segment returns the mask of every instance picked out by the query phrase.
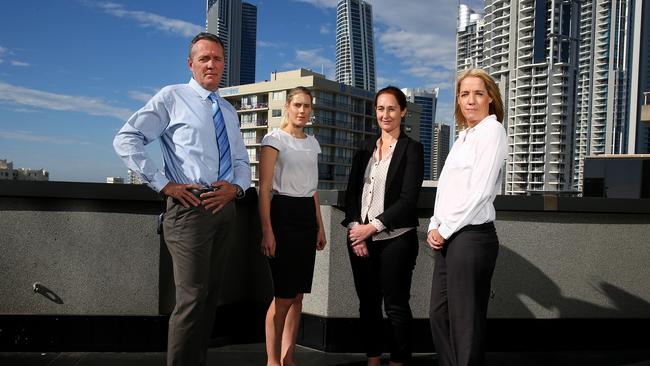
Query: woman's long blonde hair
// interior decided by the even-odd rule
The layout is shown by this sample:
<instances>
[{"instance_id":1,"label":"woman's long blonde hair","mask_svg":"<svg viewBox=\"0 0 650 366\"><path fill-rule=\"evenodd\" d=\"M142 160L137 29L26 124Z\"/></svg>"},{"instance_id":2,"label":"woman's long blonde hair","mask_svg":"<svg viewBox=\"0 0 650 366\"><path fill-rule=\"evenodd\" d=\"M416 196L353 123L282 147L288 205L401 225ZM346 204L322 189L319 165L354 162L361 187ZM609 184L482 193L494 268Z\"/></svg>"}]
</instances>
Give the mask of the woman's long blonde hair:
<instances>
[{"instance_id":1,"label":"woman's long blonde hair","mask_svg":"<svg viewBox=\"0 0 650 366\"><path fill-rule=\"evenodd\" d=\"M489 106L489 114L494 114L499 122L503 123L504 113L502 98L498 86L492 77L483 69L474 68L459 72L456 81L456 99L454 115L456 121L457 129L463 129L467 127L467 121L463 115L457 100L458 100L458 94L462 80L468 77L476 77L480 79L484 82L488 95L492 100Z\"/></svg>"},{"instance_id":2,"label":"woman's long blonde hair","mask_svg":"<svg viewBox=\"0 0 650 366\"><path fill-rule=\"evenodd\" d=\"M310 90L303 86L299 86L289 90L287 93L286 100L283 113L283 117L280 128L283 128L287 126L289 122L288 118L288 114L286 110L290 104L293 98L294 97L299 94L304 94L308 95L311 101L313 101L313 97Z\"/></svg>"}]
</instances>

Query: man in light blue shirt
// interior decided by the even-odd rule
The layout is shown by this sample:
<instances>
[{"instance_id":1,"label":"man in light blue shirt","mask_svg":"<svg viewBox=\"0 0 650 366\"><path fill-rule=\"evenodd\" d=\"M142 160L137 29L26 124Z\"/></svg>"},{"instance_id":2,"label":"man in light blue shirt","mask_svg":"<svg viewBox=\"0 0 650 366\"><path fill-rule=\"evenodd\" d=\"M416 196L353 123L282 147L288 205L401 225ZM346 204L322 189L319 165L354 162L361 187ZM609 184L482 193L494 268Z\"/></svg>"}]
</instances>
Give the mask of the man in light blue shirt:
<instances>
[{"instance_id":1,"label":"man in light blue shirt","mask_svg":"<svg viewBox=\"0 0 650 366\"><path fill-rule=\"evenodd\" d=\"M163 222L165 241L172 257L176 290L176 305L169 322L167 365L205 365L208 341L212 328L216 306L216 266L220 250L230 238L231 229L235 218L235 206L233 200L244 197L244 191L251 185L251 173L247 152L241 136L237 114L235 108L216 93L224 68L224 46L219 38L209 33L200 33L191 41L188 65L193 75L189 83L166 86L161 90L127 121L114 139L114 148L127 167L137 173L153 189L167 196L167 206ZM156 167L143 146L159 138L164 160L164 173Z\"/></svg>"}]
</instances>

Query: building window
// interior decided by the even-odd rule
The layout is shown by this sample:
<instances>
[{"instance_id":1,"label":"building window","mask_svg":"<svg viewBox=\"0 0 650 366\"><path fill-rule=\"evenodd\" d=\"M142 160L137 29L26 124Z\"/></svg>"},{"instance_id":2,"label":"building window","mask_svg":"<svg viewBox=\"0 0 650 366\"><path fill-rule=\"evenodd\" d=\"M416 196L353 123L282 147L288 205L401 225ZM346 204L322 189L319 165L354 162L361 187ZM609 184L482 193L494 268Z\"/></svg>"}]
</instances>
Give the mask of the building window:
<instances>
[{"instance_id":1,"label":"building window","mask_svg":"<svg viewBox=\"0 0 650 366\"><path fill-rule=\"evenodd\" d=\"M279 91L277 92L273 92L272 95L272 100L283 100L284 96L284 92L283 91Z\"/></svg>"},{"instance_id":2,"label":"building window","mask_svg":"<svg viewBox=\"0 0 650 366\"><path fill-rule=\"evenodd\" d=\"M272 112L272 117L280 117L282 115L282 111L279 109L273 109Z\"/></svg>"}]
</instances>

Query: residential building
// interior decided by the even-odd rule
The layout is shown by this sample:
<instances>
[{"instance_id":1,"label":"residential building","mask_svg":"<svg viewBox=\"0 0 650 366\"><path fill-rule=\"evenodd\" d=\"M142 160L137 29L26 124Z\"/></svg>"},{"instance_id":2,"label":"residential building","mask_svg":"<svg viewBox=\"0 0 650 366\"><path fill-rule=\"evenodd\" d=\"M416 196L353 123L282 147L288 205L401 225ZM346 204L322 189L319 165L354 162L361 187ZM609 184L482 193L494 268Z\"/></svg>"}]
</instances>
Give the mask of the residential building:
<instances>
[{"instance_id":1,"label":"residential building","mask_svg":"<svg viewBox=\"0 0 650 366\"><path fill-rule=\"evenodd\" d=\"M497 81L504 100L505 116L503 123L508 135L508 155L505 178L505 194L524 194L532 192L569 191L572 187L573 132L575 121L575 100L577 67L578 27L581 2L576 0L552 1L523 0L519 1L499 0L487 0L485 4L483 66Z\"/></svg>"},{"instance_id":2,"label":"residential building","mask_svg":"<svg viewBox=\"0 0 650 366\"><path fill-rule=\"evenodd\" d=\"M434 124L433 133L433 139L432 162L431 170L432 175L431 180L438 181L444 165L444 164L449 153L451 144L451 126L440 122Z\"/></svg>"},{"instance_id":3,"label":"residential building","mask_svg":"<svg viewBox=\"0 0 650 366\"><path fill-rule=\"evenodd\" d=\"M465 70L471 68L482 68L483 47L484 41L484 25L483 16L462 3L459 8L457 34L456 43L457 47L456 62L456 67L457 71Z\"/></svg>"},{"instance_id":4,"label":"residential building","mask_svg":"<svg viewBox=\"0 0 650 366\"><path fill-rule=\"evenodd\" d=\"M336 32L336 62L335 77L337 82L374 92L376 87L375 59L373 29L372 6L364 0L339 0L337 7Z\"/></svg>"},{"instance_id":5,"label":"residential building","mask_svg":"<svg viewBox=\"0 0 650 366\"><path fill-rule=\"evenodd\" d=\"M125 181L129 184L143 184L139 174L135 173L133 170L129 169L127 171L127 181Z\"/></svg>"},{"instance_id":6,"label":"residential building","mask_svg":"<svg viewBox=\"0 0 650 366\"><path fill-rule=\"evenodd\" d=\"M419 141L423 144L424 152L424 179L429 180L433 179L433 151L435 147L434 130L434 122L436 114L437 99L439 90L437 87L431 90L420 88L405 88L401 90L405 93L408 101L421 107L421 111L419 125L419 133L420 131Z\"/></svg>"},{"instance_id":7,"label":"residential building","mask_svg":"<svg viewBox=\"0 0 650 366\"><path fill-rule=\"evenodd\" d=\"M574 189L582 191L584 168L584 159L589 156L607 154L620 154L648 152L647 128L640 124L639 117L643 90L638 87L650 87L648 73L650 40L648 30L648 4L645 5L645 25L643 25L643 2L632 0L597 0L580 3L580 35L577 101L574 156L573 185ZM647 59L643 63L642 52ZM642 32L645 27L645 38Z\"/></svg>"},{"instance_id":8,"label":"residential building","mask_svg":"<svg viewBox=\"0 0 650 366\"><path fill-rule=\"evenodd\" d=\"M19 168L14 170L14 180L33 181L49 181L49 171L42 169L37 169Z\"/></svg>"},{"instance_id":9,"label":"residential building","mask_svg":"<svg viewBox=\"0 0 650 366\"><path fill-rule=\"evenodd\" d=\"M34 181L49 181L49 171L42 169L14 168L13 163L5 159L0 159L0 180L16 180L27 181L25 180Z\"/></svg>"},{"instance_id":10,"label":"residential building","mask_svg":"<svg viewBox=\"0 0 650 366\"><path fill-rule=\"evenodd\" d=\"M650 149L650 128L640 120L644 92L650 90L650 4L639 0L549 1L522 0L515 2L507 0L486 0L483 22L483 48L482 65L496 80L504 98L505 110L504 125L507 129L509 152L504 182L506 195L553 191L582 192L584 157L605 154L647 154ZM457 67L467 67L467 32L474 12L462 5L459 9L458 58Z\"/></svg>"},{"instance_id":11,"label":"residential building","mask_svg":"<svg viewBox=\"0 0 650 366\"><path fill-rule=\"evenodd\" d=\"M650 154L650 120L643 121L642 114L643 105L646 105L646 113L648 113L650 101L650 60L650 3L647 1L635 0L633 6L630 6L630 17L634 19L633 24L633 29L630 43L632 48L629 59L630 79L629 83L630 89L630 99L628 154ZM649 96L644 101L644 94Z\"/></svg>"},{"instance_id":12,"label":"residential building","mask_svg":"<svg viewBox=\"0 0 650 366\"><path fill-rule=\"evenodd\" d=\"M0 159L0 180L13 180L13 173L14 171L13 166L13 162L11 162L5 159Z\"/></svg>"},{"instance_id":13,"label":"residential building","mask_svg":"<svg viewBox=\"0 0 650 366\"><path fill-rule=\"evenodd\" d=\"M257 9L255 5L237 0L207 0L206 19L206 31L217 35L225 45L225 67L219 87L255 83L256 41Z\"/></svg>"},{"instance_id":14,"label":"residential building","mask_svg":"<svg viewBox=\"0 0 650 366\"><path fill-rule=\"evenodd\" d=\"M287 91L298 86L309 88L313 95L313 115L305 130L309 134L314 135L320 144L322 152L319 156L319 189L345 190L354 152L361 141L378 133L374 107L374 92L346 85L326 79L324 75L305 69L289 71L272 73L268 81L219 89L220 95L230 102L237 109L240 120L242 135L249 155L254 185L257 185L259 178L259 161L262 137L268 132L280 127ZM406 133L417 140L419 136L420 107L410 102L404 126Z\"/></svg>"},{"instance_id":15,"label":"residential building","mask_svg":"<svg viewBox=\"0 0 650 366\"><path fill-rule=\"evenodd\" d=\"M120 177L107 177L106 179L106 183L111 184L124 184L124 178Z\"/></svg>"}]
</instances>

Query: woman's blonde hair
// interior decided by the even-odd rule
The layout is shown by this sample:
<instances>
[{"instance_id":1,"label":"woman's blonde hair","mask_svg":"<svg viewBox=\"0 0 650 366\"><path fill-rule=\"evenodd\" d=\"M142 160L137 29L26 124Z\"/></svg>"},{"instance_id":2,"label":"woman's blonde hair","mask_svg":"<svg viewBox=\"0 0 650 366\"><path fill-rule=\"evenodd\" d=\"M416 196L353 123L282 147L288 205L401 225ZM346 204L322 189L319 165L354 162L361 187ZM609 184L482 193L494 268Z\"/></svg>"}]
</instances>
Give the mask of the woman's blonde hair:
<instances>
[{"instance_id":1,"label":"woman's blonde hair","mask_svg":"<svg viewBox=\"0 0 650 366\"><path fill-rule=\"evenodd\" d=\"M287 126L289 122L288 118L288 114L286 110L289 105L294 97L299 94L305 94L309 96L311 102L313 99L313 97L310 90L302 86L298 86L287 91L286 101L283 113L283 118L281 124L281 129Z\"/></svg>"},{"instance_id":2,"label":"woman's blonde hair","mask_svg":"<svg viewBox=\"0 0 650 366\"><path fill-rule=\"evenodd\" d=\"M467 122L462 113L458 100L458 93L460 89L460 85L463 80L468 77L476 77L483 80L488 95L492 100L489 106L489 114L494 114L499 122L503 123L504 111L502 99L500 91L495 81L487 72L482 69L475 68L473 69L469 69L458 73L456 81L456 99L454 115L458 129L463 129L467 127Z\"/></svg>"}]
</instances>

